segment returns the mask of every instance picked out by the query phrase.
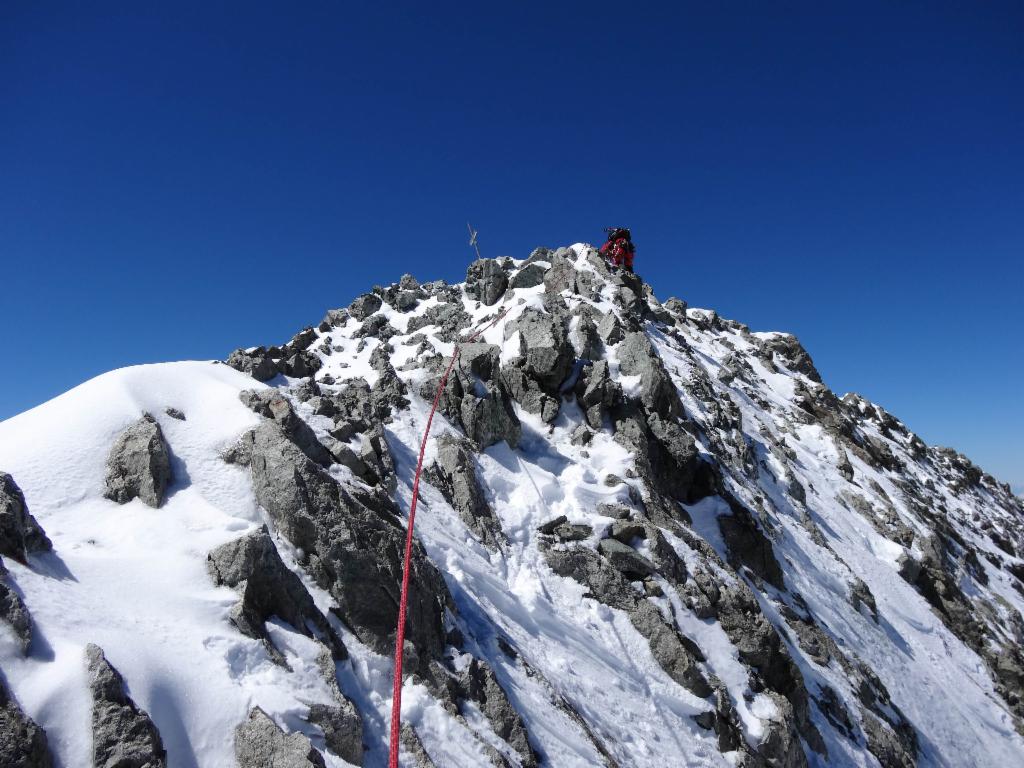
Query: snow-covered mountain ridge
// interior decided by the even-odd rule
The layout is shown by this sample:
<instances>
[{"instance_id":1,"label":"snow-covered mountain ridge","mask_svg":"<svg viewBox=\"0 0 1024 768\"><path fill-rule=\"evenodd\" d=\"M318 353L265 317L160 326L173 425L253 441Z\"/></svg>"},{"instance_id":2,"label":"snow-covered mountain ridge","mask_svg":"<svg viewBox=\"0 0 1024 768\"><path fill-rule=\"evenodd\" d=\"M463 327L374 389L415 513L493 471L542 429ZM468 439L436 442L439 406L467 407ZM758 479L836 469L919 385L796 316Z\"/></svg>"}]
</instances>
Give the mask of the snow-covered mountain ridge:
<instances>
[{"instance_id":1,"label":"snow-covered mountain ridge","mask_svg":"<svg viewBox=\"0 0 1024 768\"><path fill-rule=\"evenodd\" d=\"M385 766L393 644L404 535L417 452L434 393L457 341L488 325L477 341L462 346L429 441L417 520L403 708L403 765L436 766L999 766L1024 764L1024 510L1020 499L955 451L927 446L895 417L857 395L836 396L822 383L809 355L791 335L759 332L672 298L661 304L636 275L611 274L594 248L581 244L520 259L477 260L463 284L403 280L363 295L280 346L238 350L223 364L191 361L112 371L0 426L0 713L0 765Z\"/></svg>"}]
</instances>

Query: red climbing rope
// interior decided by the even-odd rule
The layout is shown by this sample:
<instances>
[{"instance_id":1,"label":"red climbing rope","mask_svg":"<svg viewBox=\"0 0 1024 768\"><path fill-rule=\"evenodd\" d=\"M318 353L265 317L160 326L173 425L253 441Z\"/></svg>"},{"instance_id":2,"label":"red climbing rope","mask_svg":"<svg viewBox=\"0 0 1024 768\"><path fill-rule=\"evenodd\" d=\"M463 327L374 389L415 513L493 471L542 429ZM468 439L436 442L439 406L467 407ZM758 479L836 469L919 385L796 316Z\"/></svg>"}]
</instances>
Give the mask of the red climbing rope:
<instances>
[{"instance_id":1,"label":"red climbing rope","mask_svg":"<svg viewBox=\"0 0 1024 768\"><path fill-rule=\"evenodd\" d=\"M389 768L398 768L402 683L403 654L407 614L407 604L414 522L418 498L418 492L426 446L430 432L431 424L450 374L460 353L460 344L473 342L508 312L507 307L493 318L489 323L461 341L456 341L451 359L440 380L428 418L421 442L413 484L404 554L403 572L396 639L393 686L393 700L390 731L389 758Z\"/></svg>"}]
</instances>

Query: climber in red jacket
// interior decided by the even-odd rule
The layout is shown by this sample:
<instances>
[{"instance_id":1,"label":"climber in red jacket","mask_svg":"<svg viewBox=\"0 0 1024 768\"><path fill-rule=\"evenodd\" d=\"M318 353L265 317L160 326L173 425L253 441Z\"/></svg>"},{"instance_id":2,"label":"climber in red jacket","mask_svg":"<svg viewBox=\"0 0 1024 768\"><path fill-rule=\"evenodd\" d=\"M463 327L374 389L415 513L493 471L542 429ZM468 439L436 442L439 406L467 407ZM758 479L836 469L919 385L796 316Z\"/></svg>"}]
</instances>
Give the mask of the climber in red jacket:
<instances>
[{"instance_id":1,"label":"climber in red jacket","mask_svg":"<svg viewBox=\"0 0 1024 768\"><path fill-rule=\"evenodd\" d=\"M601 247L600 252L610 263L614 271L621 267L626 271L632 273L635 250L629 229L610 227L605 230L608 234L607 242Z\"/></svg>"}]
</instances>

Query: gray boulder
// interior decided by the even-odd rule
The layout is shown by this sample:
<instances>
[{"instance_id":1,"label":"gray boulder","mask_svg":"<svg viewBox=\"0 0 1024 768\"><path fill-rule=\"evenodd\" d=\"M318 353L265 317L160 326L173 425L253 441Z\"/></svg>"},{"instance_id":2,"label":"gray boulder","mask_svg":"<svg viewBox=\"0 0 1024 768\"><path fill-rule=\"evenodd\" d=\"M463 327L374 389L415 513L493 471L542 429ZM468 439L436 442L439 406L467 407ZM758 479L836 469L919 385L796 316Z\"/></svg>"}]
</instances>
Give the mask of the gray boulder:
<instances>
[{"instance_id":1,"label":"gray boulder","mask_svg":"<svg viewBox=\"0 0 1024 768\"><path fill-rule=\"evenodd\" d=\"M27 654L32 639L32 623L31 616L20 595L8 581L8 574L1 559L0 562L0 619L9 625L18 639L23 654Z\"/></svg>"},{"instance_id":2,"label":"gray boulder","mask_svg":"<svg viewBox=\"0 0 1024 768\"><path fill-rule=\"evenodd\" d=\"M621 323L613 312L608 312L601 320L597 326L599 336L606 345L612 345L617 344L625 338L625 333Z\"/></svg>"},{"instance_id":3,"label":"gray boulder","mask_svg":"<svg viewBox=\"0 0 1024 768\"><path fill-rule=\"evenodd\" d=\"M646 411L656 413L665 419L673 419L683 415L683 408L675 385L665 369L664 365L646 334L639 332L634 332L626 335L616 353L622 375L640 375L641 401Z\"/></svg>"},{"instance_id":4,"label":"gray boulder","mask_svg":"<svg viewBox=\"0 0 1024 768\"><path fill-rule=\"evenodd\" d=\"M521 425L514 411L504 388L497 383L489 382L484 385L483 396L479 397L472 392L466 392L462 398L460 410L461 423L467 435L481 450L503 440L512 448L517 447L521 434Z\"/></svg>"},{"instance_id":5,"label":"gray boulder","mask_svg":"<svg viewBox=\"0 0 1024 768\"><path fill-rule=\"evenodd\" d=\"M259 530L216 548L207 556L207 568L216 585L228 586L239 592L242 599L230 610L231 621L243 634L263 641L273 659L278 663L286 664L284 657L273 644L265 627L265 621L272 616L278 617L306 636L315 637L326 643L331 648L334 658L343 659L347 657L346 649L314 602L299 577L284 564L267 529L264 525Z\"/></svg>"},{"instance_id":6,"label":"gray boulder","mask_svg":"<svg viewBox=\"0 0 1024 768\"><path fill-rule=\"evenodd\" d=\"M227 365L241 372L249 374L255 379L262 382L267 381L280 373L277 362L272 359L264 347L258 347L254 350L237 349L230 354L226 361Z\"/></svg>"},{"instance_id":7,"label":"gray boulder","mask_svg":"<svg viewBox=\"0 0 1024 768\"><path fill-rule=\"evenodd\" d=\"M437 459L425 472L426 480L439 489L447 501L459 514L464 523L488 546L494 548L503 538L500 527L488 503L477 474L471 446L446 432L437 439Z\"/></svg>"},{"instance_id":8,"label":"gray boulder","mask_svg":"<svg viewBox=\"0 0 1024 768\"><path fill-rule=\"evenodd\" d=\"M139 498L149 506L157 508L162 504L168 486L173 480L169 449L159 425L149 413L129 426L117 437L107 459L104 496L120 504Z\"/></svg>"},{"instance_id":9,"label":"gray boulder","mask_svg":"<svg viewBox=\"0 0 1024 768\"><path fill-rule=\"evenodd\" d=\"M321 332L327 332L336 327L344 326L347 322L349 317L349 312L345 309L333 309L328 310L318 327Z\"/></svg>"},{"instance_id":10,"label":"gray boulder","mask_svg":"<svg viewBox=\"0 0 1024 768\"><path fill-rule=\"evenodd\" d=\"M11 475L0 471L0 556L10 557L22 563L26 562L28 553L51 551L52 545L42 528L29 512L23 493Z\"/></svg>"},{"instance_id":11,"label":"gray boulder","mask_svg":"<svg viewBox=\"0 0 1024 768\"><path fill-rule=\"evenodd\" d=\"M139 709L126 692L123 677L107 660L99 646L90 643L86 648L88 681L92 699L93 765L102 768L163 768L166 764L166 755L160 735L147 713Z\"/></svg>"},{"instance_id":12,"label":"gray boulder","mask_svg":"<svg viewBox=\"0 0 1024 768\"><path fill-rule=\"evenodd\" d=\"M615 539L605 539L598 543L598 550L608 561L611 566L631 579L637 579L655 574L655 567L649 560L627 544Z\"/></svg>"},{"instance_id":13,"label":"gray boulder","mask_svg":"<svg viewBox=\"0 0 1024 768\"><path fill-rule=\"evenodd\" d=\"M565 258L554 260L552 265L545 274L544 279L545 291L549 293L559 293L566 290L577 294L577 272L571 261Z\"/></svg>"},{"instance_id":14,"label":"gray boulder","mask_svg":"<svg viewBox=\"0 0 1024 768\"><path fill-rule=\"evenodd\" d=\"M235 755L238 768L326 768L324 758L311 744L308 738L300 733L285 734L281 728L259 707L254 707L250 712L247 720L235 729Z\"/></svg>"},{"instance_id":15,"label":"gray boulder","mask_svg":"<svg viewBox=\"0 0 1024 768\"><path fill-rule=\"evenodd\" d=\"M429 308L421 315L410 317L407 327L407 333L412 334L422 329L434 326L438 328L437 335L442 341L449 342L455 341L460 331L468 327L472 323L472 318L464 309L460 301L437 304Z\"/></svg>"},{"instance_id":16,"label":"gray boulder","mask_svg":"<svg viewBox=\"0 0 1024 768\"><path fill-rule=\"evenodd\" d=\"M593 318L588 315L582 315L578 320L571 336L571 340L576 351L577 357L584 360L597 360L601 357L602 347L596 324Z\"/></svg>"},{"instance_id":17,"label":"gray boulder","mask_svg":"<svg viewBox=\"0 0 1024 768\"><path fill-rule=\"evenodd\" d=\"M560 387L572 370L575 359L575 353L568 339L564 326L559 318L533 309L526 309L518 319L506 325L505 336L506 340L518 331L520 335L519 365L528 377L538 382L542 390L552 395L558 395Z\"/></svg>"},{"instance_id":18,"label":"gray boulder","mask_svg":"<svg viewBox=\"0 0 1024 768\"><path fill-rule=\"evenodd\" d=\"M498 302L504 294L508 286L508 277L497 260L491 259L479 259L471 264L467 271L465 291L467 296L481 302L485 305L490 306Z\"/></svg>"},{"instance_id":19,"label":"gray boulder","mask_svg":"<svg viewBox=\"0 0 1024 768\"><path fill-rule=\"evenodd\" d=\"M380 297L372 293L367 293L356 298L348 307L348 314L361 322L380 309L383 303Z\"/></svg>"},{"instance_id":20,"label":"gray boulder","mask_svg":"<svg viewBox=\"0 0 1024 768\"><path fill-rule=\"evenodd\" d=\"M336 704L315 703L310 706L309 721L320 727L323 732L326 745L330 750L346 761L355 765L362 765L364 752L362 737L363 733L362 719L354 705L349 700Z\"/></svg>"},{"instance_id":21,"label":"gray boulder","mask_svg":"<svg viewBox=\"0 0 1024 768\"><path fill-rule=\"evenodd\" d=\"M285 359L283 359L279 365L281 372L290 377L297 378L303 378L313 376L322 366L322 362L316 354L307 350L302 350L293 353Z\"/></svg>"},{"instance_id":22,"label":"gray boulder","mask_svg":"<svg viewBox=\"0 0 1024 768\"><path fill-rule=\"evenodd\" d=\"M522 289L534 287L544 283L546 267L540 264L534 263L530 263L525 266L516 273L512 278L509 285L513 289Z\"/></svg>"},{"instance_id":23,"label":"gray boulder","mask_svg":"<svg viewBox=\"0 0 1024 768\"><path fill-rule=\"evenodd\" d=\"M0 764L6 768L51 768L52 762L45 732L30 718L21 709L17 702L7 688L5 679L0 674Z\"/></svg>"}]
</instances>

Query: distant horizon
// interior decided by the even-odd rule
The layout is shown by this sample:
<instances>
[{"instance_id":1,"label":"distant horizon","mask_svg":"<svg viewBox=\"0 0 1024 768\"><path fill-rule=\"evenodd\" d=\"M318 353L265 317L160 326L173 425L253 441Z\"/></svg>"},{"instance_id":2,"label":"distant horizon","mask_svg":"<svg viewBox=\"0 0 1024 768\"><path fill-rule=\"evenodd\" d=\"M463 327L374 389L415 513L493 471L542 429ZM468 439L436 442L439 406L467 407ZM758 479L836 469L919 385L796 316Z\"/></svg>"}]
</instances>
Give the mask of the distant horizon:
<instances>
[{"instance_id":1,"label":"distant horizon","mask_svg":"<svg viewBox=\"0 0 1024 768\"><path fill-rule=\"evenodd\" d=\"M631 226L637 245L637 270L662 299L674 295L760 330L797 335L834 392L856 391L900 418L928 443L952 447L1019 493L1024 490L1023 310L1019 294L1024 277L1024 53L1020 42L1024 5L998 2L962 7L796 2L783 8L692 5L623 9L620 4L519 4L515 8L311 5L283 12L280 6L137 5L110 10L57 2L58 9L17 3L0 10L0 87L7 119L0 121L0 342L6 350L0 416L7 419L113 367L178 359L224 359L233 348L282 341L375 283L388 284L404 273L459 282L472 258L465 221L479 230L482 254L524 257L536 246L600 241L605 225Z\"/></svg>"}]
</instances>

